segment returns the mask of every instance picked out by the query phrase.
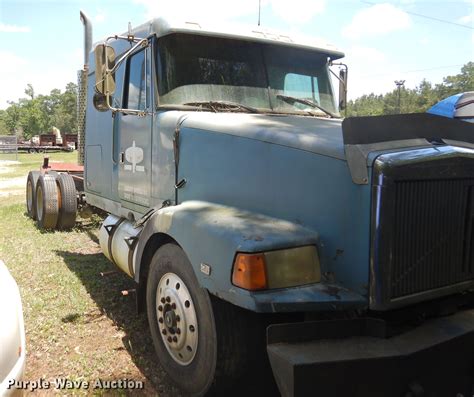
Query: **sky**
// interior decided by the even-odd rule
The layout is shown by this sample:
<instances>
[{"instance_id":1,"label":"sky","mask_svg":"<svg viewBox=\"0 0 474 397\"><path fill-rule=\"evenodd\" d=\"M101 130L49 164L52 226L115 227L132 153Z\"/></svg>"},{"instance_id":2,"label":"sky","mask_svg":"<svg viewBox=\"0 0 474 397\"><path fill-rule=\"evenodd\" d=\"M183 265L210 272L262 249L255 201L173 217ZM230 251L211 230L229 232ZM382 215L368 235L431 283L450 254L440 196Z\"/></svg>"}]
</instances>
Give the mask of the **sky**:
<instances>
[{"instance_id":1,"label":"sky","mask_svg":"<svg viewBox=\"0 0 474 397\"><path fill-rule=\"evenodd\" d=\"M434 84L442 82L443 77L459 73L462 65L474 60L474 0L381 0L261 0L261 28L286 32L292 37L300 36L319 39L335 45L346 54L344 61L349 67L349 99L373 92L379 94L391 91L395 88L394 80L405 80L405 87L414 88L425 78ZM154 17L165 16L204 23L209 21L257 26L259 0L170 0L47 0L0 0L0 109L6 108L9 102L25 96L24 91L27 84L31 82L37 94L48 94L54 87L63 90L68 82L77 82L77 72L83 65L83 29L79 19L79 10L83 9L93 22L95 41L109 35L126 32L129 21L134 27Z\"/></svg>"}]
</instances>

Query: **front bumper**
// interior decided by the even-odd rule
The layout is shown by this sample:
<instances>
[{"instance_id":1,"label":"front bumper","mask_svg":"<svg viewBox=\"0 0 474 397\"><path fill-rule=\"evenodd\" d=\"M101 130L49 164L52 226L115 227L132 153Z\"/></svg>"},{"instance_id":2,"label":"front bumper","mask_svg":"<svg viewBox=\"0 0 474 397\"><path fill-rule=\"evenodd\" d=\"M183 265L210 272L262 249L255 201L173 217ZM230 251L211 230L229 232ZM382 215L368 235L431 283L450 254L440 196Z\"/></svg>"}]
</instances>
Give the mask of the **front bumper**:
<instances>
[{"instance_id":1,"label":"front bumper","mask_svg":"<svg viewBox=\"0 0 474 397\"><path fill-rule=\"evenodd\" d=\"M445 317L428 320L422 325L402 334L387 338L376 336L382 333L383 324L377 320L355 319L271 325L267 331L267 350L274 375L280 391L283 397L296 396L390 396L421 395L426 396L473 395L474 389L474 308Z\"/></svg>"}]
</instances>

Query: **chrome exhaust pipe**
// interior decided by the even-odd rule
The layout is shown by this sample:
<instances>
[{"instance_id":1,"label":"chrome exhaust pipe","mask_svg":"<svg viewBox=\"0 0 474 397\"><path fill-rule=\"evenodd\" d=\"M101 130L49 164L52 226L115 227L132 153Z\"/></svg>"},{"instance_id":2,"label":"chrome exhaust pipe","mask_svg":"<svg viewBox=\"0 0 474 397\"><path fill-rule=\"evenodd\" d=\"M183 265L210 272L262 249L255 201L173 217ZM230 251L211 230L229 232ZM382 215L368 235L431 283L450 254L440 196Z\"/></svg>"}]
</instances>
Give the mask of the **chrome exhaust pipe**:
<instances>
[{"instance_id":1,"label":"chrome exhaust pipe","mask_svg":"<svg viewBox=\"0 0 474 397\"><path fill-rule=\"evenodd\" d=\"M90 20L85 13L81 10L80 13L80 19L84 26L84 70L88 70L89 60L89 56L92 46L92 24Z\"/></svg>"}]
</instances>

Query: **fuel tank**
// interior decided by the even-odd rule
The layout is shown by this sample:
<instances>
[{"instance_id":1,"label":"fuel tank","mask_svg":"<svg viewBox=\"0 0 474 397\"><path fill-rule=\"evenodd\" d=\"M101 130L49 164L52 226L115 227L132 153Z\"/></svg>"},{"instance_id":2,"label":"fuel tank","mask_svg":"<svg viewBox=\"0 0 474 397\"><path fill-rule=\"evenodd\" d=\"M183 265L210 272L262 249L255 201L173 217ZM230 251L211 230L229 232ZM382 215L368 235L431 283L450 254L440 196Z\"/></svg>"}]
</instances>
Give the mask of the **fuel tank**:
<instances>
[{"instance_id":1,"label":"fuel tank","mask_svg":"<svg viewBox=\"0 0 474 397\"><path fill-rule=\"evenodd\" d=\"M105 256L119 268L133 278L134 272L134 256L136 252L136 248L139 235L142 229L141 227L136 228L132 223L124 218L118 217L114 215L109 215L104 221L99 232L99 240L101 248Z\"/></svg>"}]
</instances>

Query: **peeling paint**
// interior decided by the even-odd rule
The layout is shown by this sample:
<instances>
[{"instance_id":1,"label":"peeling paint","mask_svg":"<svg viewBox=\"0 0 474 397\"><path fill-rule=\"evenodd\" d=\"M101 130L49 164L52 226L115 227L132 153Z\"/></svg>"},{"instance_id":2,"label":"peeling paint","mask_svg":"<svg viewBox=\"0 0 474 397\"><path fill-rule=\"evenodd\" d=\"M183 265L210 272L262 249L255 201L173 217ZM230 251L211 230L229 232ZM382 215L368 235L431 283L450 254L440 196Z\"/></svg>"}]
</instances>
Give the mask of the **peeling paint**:
<instances>
[{"instance_id":1,"label":"peeling paint","mask_svg":"<svg viewBox=\"0 0 474 397\"><path fill-rule=\"evenodd\" d=\"M337 287L331 286L326 286L326 287L322 292L327 294L330 296L334 297L338 300L341 300L339 293L341 290L342 289Z\"/></svg>"}]
</instances>

